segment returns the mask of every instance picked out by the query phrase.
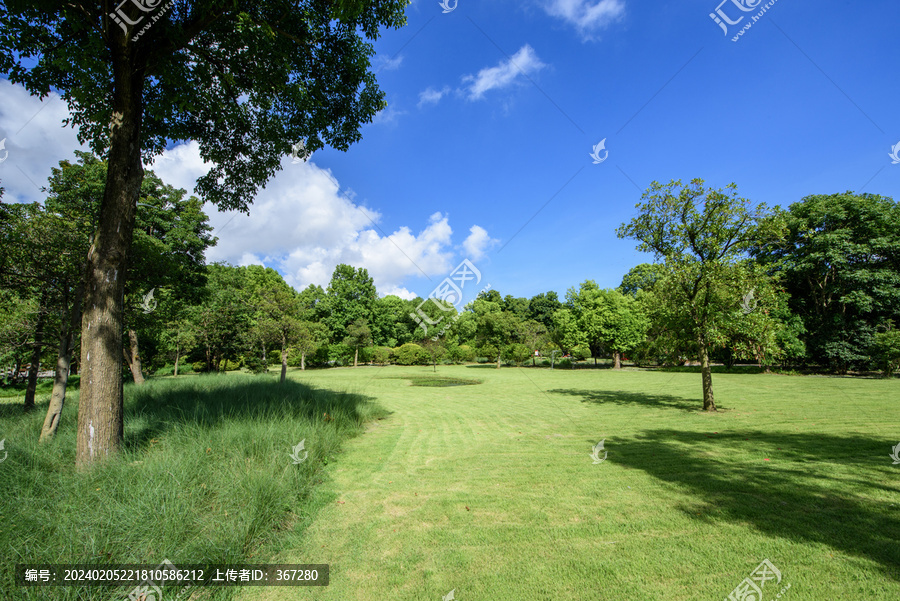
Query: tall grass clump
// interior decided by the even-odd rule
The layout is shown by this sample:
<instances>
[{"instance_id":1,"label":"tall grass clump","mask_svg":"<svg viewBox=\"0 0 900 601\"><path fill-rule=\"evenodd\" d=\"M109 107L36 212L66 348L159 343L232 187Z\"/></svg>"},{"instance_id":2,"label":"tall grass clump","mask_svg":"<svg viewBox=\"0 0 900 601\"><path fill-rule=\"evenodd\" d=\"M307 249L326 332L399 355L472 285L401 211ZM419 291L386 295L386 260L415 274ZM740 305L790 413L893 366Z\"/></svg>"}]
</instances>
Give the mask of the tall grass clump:
<instances>
[{"instance_id":1,"label":"tall grass clump","mask_svg":"<svg viewBox=\"0 0 900 601\"><path fill-rule=\"evenodd\" d=\"M202 376L148 381L142 386L125 386L125 452L81 473L74 468L77 397L68 399L57 438L48 444L37 443L43 419L42 404L31 414L21 414L21 406L0 405L0 438L5 438L7 457L0 465L0 542L4 546L0 566L0 599L122 600L133 587L16 587L12 578L15 563L158 564L167 559L175 564L224 563L262 563L304 530L316 508L311 506L310 489L328 477L322 468L339 453L342 441L361 432L363 423L384 412L359 394L313 388L290 380L280 384L273 379L226 376ZM231 599L234 587L209 587L203 590L202 599ZM297 465L291 457L292 449L303 439L308 456ZM200 591L186 591L178 599L200 598ZM174 598L178 587L165 589Z\"/></svg>"}]
</instances>

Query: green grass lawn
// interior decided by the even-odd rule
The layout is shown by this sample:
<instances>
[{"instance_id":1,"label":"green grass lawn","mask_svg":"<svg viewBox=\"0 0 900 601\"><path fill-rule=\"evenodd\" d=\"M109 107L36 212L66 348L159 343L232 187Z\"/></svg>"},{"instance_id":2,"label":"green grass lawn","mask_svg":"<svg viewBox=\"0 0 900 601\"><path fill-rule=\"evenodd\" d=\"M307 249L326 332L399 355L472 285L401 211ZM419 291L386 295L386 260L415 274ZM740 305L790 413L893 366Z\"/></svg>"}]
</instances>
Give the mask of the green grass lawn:
<instances>
[{"instance_id":1,"label":"green grass lawn","mask_svg":"<svg viewBox=\"0 0 900 601\"><path fill-rule=\"evenodd\" d=\"M291 381L281 387L269 377L213 376L155 379L141 388L127 387L126 456L84 477L73 473L75 406L68 403L59 439L47 447L36 444L46 402L31 416L1 406L0 432L10 456L0 466L0 542L4 546L3 579L16 562L207 563L328 563L331 571L328 587L211 588L178 598L259 601L439 600L453 589L455 601L553 600L722 601L765 558L781 570L781 584L767 583L762 601L771 601L788 584L782 600L897 600L900 596L900 469L888 455L900 439L900 380L717 373L714 378L718 414L700 412L700 374L641 370L564 370L439 366L435 375L431 367L365 367L288 373ZM31 589L29 594L0 583L1 598L122 600L109 589ZM289 448L305 438L309 460L293 466ZM589 453L604 439L607 459L595 465ZM456 379L453 386L436 386L435 376Z\"/></svg>"},{"instance_id":2,"label":"green grass lawn","mask_svg":"<svg viewBox=\"0 0 900 601\"><path fill-rule=\"evenodd\" d=\"M766 601L791 584L781 598L800 600L845 599L896 601L900 596L900 472L888 455L900 438L900 381L766 375L715 375L714 384L721 413L701 413L699 374L639 371L496 369L477 367L438 367L438 376L483 380L479 386L415 387L397 376L432 378L431 368L344 369L290 374L299 381L324 388L346 388L377 399L391 413L347 446L338 463L328 466L329 482L313 493L322 506L300 547L278 555L277 561L331 564L331 584L324 588L269 588L245 590L242 600L439 600L453 589L456 600L723 600L766 557L781 571L783 581L763 588ZM603 438L608 459L595 465L589 452Z\"/></svg>"}]
</instances>

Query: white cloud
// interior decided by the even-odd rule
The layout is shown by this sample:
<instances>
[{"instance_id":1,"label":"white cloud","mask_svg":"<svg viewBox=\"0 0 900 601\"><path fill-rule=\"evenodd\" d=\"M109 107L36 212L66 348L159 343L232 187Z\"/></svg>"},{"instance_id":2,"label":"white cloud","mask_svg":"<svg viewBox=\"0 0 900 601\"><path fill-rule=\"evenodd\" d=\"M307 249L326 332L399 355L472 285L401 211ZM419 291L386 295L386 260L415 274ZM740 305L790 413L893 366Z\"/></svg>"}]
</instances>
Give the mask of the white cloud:
<instances>
[{"instance_id":1,"label":"white cloud","mask_svg":"<svg viewBox=\"0 0 900 601\"><path fill-rule=\"evenodd\" d=\"M468 75L463 77L462 81L469 84L468 88L469 100L479 100L487 91L507 87L514 84L520 76L527 76L538 71L546 66L538 57L530 45L526 44L514 55L510 59L501 61L497 66L482 69L477 75Z\"/></svg>"},{"instance_id":2,"label":"white cloud","mask_svg":"<svg viewBox=\"0 0 900 601\"><path fill-rule=\"evenodd\" d=\"M394 124L401 115L405 114L406 111L400 110L389 104L386 108L376 114L371 122L374 124Z\"/></svg>"},{"instance_id":3,"label":"white cloud","mask_svg":"<svg viewBox=\"0 0 900 601\"><path fill-rule=\"evenodd\" d=\"M328 171L309 161L295 164L286 155L283 170L259 191L251 207L249 216L235 212L222 213L209 206L205 207L220 242L206 253L208 261L226 261L237 265L262 264L274 268L283 273L287 282L299 290L311 284L327 285L337 264L344 263L367 268L381 294L395 294L404 299L417 296L401 285L410 277L423 277L423 272L433 279L449 273L454 265L452 234L448 216L441 213L432 214L425 228L417 232L403 225L387 237L377 226L381 216L377 211L354 202L343 193ZM163 181L192 191L197 177L207 170L199 156L198 144L192 143L168 150L153 168Z\"/></svg>"},{"instance_id":4,"label":"white cloud","mask_svg":"<svg viewBox=\"0 0 900 601\"><path fill-rule=\"evenodd\" d=\"M399 55L393 58L381 55L376 57L372 64L373 68L376 73L382 71L390 71L399 69L403 61L403 56Z\"/></svg>"},{"instance_id":5,"label":"white cloud","mask_svg":"<svg viewBox=\"0 0 900 601\"><path fill-rule=\"evenodd\" d=\"M5 159L0 165L0 185L5 189L3 202L42 202L46 195L39 189L45 185L53 167L58 167L61 160L76 161L72 151L77 149L89 151L88 147L81 145L77 139L77 130L63 126L62 121L69 116L67 105L57 94L52 93L42 101L35 96L31 96L23 86L10 84L8 80L0 80L0 140L5 140L4 149L0 151L0 159Z\"/></svg>"},{"instance_id":6,"label":"white cloud","mask_svg":"<svg viewBox=\"0 0 900 601\"><path fill-rule=\"evenodd\" d=\"M420 93L419 98L418 107L421 107L426 104L434 104L439 102L443 97L445 95L450 92L450 88L446 86L440 90L435 89L430 87Z\"/></svg>"},{"instance_id":7,"label":"white cloud","mask_svg":"<svg viewBox=\"0 0 900 601\"><path fill-rule=\"evenodd\" d=\"M487 249L499 242L498 240L490 238L488 231L478 225L474 225L469 229L470 233L463 243L463 247L466 252L467 256L470 260L476 261L480 259L484 256Z\"/></svg>"},{"instance_id":8,"label":"white cloud","mask_svg":"<svg viewBox=\"0 0 900 601\"><path fill-rule=\"evenodd\" d=\"M584 38L591 39L592 33L604 28L624 15L625 7L624 0L547 0L544 5L545 11L552 16L560 18L575 26Z\"/></svg>"}]
</instances>

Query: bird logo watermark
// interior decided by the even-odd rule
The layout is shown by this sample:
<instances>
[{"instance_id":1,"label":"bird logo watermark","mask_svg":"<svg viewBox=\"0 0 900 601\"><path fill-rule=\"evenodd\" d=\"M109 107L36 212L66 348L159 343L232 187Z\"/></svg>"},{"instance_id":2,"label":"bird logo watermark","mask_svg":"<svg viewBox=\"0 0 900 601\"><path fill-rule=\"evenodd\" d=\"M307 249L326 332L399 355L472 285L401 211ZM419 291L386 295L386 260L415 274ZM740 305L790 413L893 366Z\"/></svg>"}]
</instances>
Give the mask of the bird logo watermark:
<instances>
[{"instance_id":1,"label":"bird logo watermark","mask_svg":"<svg viewBox=\"0 0 900 601\"><path fill-rule=\"evenodd\" d=\"M442 596L442 601L454 601L455 599L454 595L455 589L453 589L446 595Z\"/></svg>"},{"instance_id":2,"label":"bird logo watermark","mask_svg":"<svg viewBox=\"0 0 900 601\"><path fill-rule=\"evenodd\" d=\"M4 450L5 438L1 440L0 441L0 451L3 451L3 456L1 460L0 458L0 463L2 463L7 458L8 454L8 452ZM897 446L900 447L900 445Z\"/></svg>"},{"instance_id":3,"label":"bird logo watermark","mask_svg":"<svg viewBox=\"0 0 900 601\"><path fill-rule=\"evenodd\" d=\"M900 141L894 146L892 148L892 152L888 155L893 159L891 164L900 164ZM0 143L0 148L2 148L2 143Z\"/></svg>"},{"instance_id":4,"label":"bird logo watermark","mask_svg":"<svg viewBox=\"0 0 900 601\"><path fill-rule=\"evenodd\" d=\"M755 288L749 291L743 298L742 303L742 309L744 314L748 314L754 311L757 306L757 302L754 297Z\"/></svg>"},{"instance_id":5,"label":"bird logo watermark","mask_svg":"<svg viewBox=\"0 0 900 601\"><path fill-rule=\"evenodd\" d=\"M608 158L609 152L605 148L606 137L596 145L592 146L593 152L588 155L594 159L592 164L599 164L603 162ZM602 158L598 155L600 151L606 151Z\"/></svg>"},{"instance_id":6,"label":"bird logo watermark","mask_svg":"<svg viewBox=\"0 0 900 601\"><path fill-rule=\"evenodd\" d=\"M900 443L892 448L893 453L889 456L893 459L893 465L900 464ZM0 449L2 449L2 441L0 441Z\"/></svg>"},{"instance_id":7,"label":"bird logo watermark","mask_svg":"<svg viewBox=\"0 0 900 601\"><path fill-rule=\"evenodd\" d=\"M305 451L305 438L292 449L294 451L289 455L293 460L293 464L299 464L303 462L308 456L308 451ZM299 453L303 450L304 454L302 458L299 457Z\"/></svg>"},{"instance_id":8,"label":"bird logo watermark","mask_svg":"<svg viewBox=\"0 0 900 601\"><path fill-rule=\"evenodd\" d=\"M593 464L599 464L607 458L608 452L604 448L605 439L603 439L593 447L593 451L590 455L593 460ZM604 451L603 459L599 457L599 452Z\"/></svg>"},{"instance_id":9,"label":"bird logo watermark","mask_svg":"<svg viewBox=\"0 0 900 601\"><path fill-rule=\"evenodd\" d=\"M449 3L449 0L442 0L439 4L443 9L443 14L446 14L456 9L458 5L458 0L454 0L452 7Z\"/></svg>"},{"instance_id":10,"label":"bird logo watermark","mask_svg":"<svg viewBox=\"0 0 900 601\"><path fill-rule=\"evenodd\" d=\"M5 148L6 138L2 139L4 140L0 140L0 150L6 151L2 158L0 158L0 163L4 162L8 157L9 153ZM898 144L898 147L900 147L900 144Z\"/></svg>"},{"instance_id":11,"label":"bird logo watermark","mask_svg":"<svg viewBox=\"0 0 900 601\"><path fill-rule=\"evenodd\" d=\"M153 288L145 295L142 302L141 307L144 313L147 314L151 313L157 308L158 302L154 297L155 288Z\"/></svg>"},{"instance_id":12,"label":"bird logo watermark","mask_svg":"<svg viewBox=\"0 0 900 601\"><path fill-rule=\"evenodd\" d=\"M303 141L300 141L293 145L292 146L292 164L295 164L306 161L309 158L310 154L306 148Z\"/></svg>"}]
</instances>

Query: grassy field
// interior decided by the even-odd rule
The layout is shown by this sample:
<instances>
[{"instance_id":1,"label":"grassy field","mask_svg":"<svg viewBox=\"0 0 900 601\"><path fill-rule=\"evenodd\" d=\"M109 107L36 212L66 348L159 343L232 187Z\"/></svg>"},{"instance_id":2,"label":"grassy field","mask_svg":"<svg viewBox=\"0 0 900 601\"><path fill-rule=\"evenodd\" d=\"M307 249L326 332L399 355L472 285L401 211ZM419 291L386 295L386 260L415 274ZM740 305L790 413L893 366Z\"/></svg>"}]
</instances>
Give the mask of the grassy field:
<instances>
[{"instance_id":1,"label":"grassy field","mask_svg":"<svg viewBox=\"0 0 900 601\"><path fill-rule=\"evenodd\" d=\"M438 600L453 590L455 600L622 600L723 600L766 557L782 572L782 582L764 587L764 600L772 599L789 584L782 598L801 600L844 599L897 600L900 596L900 470L887 455L900 440L900 381L766 375L716 375L714 381L720 414L701 413L699 374L600 370L586 371L439 367L438 376L482 379L483 384L442 388L412 386L398 376L432 377L430 368L398 368L319 371L292 375L300 381L325 388L347 387L378 399L391 415L372 424L366 435L349 442L339 462L328 467L329 483L313 493L325 507L315 518L302 545L277 557L279 561L331 564L331 584L325 588L247 588L241 600ZM590 456L593 445L604 438L608 459L596 465Z\"/></svg>"},{"instance_id":2,"label":"grassy field","mask_svg":"<svg viewBox=\"0 0 900 601\"><path fill-rule=\"evenodd\" d=\"M43 449L35 442L44 415L23 417L6 405L0 423L9 456L0 466L0 541L4 546L4 581L15 562L174 562L329 563L330 586L209 589L178 598L253 601L439 600L453 590L455 601L588 600L687 601L724 599L766 558L780 570L783 580L765 585L763 599L811 600L846 599L897 601L900 593L900 465L891 465L890 449L900 441L900 380L716 373L714 382L719 414L700 412L700 376L694 373L630 370L562 370L440 366L435 375L430 368L374 367L290 372L288 385L241 375L155 379L140 389L127 387L126 457L85 478L72 474L75 414L70 402L58 441ZM30 599L125 599L102 589L63 592L34 588ZM292 446L305 437L309 459L298 467L288 456ZM595 464L589 453L598 441L605 440L606 460ZM23 590L6 587L0 598L20 598ZM453 379L453 386L439 387L435 377Z\"/></svg>"}]
</instances>

